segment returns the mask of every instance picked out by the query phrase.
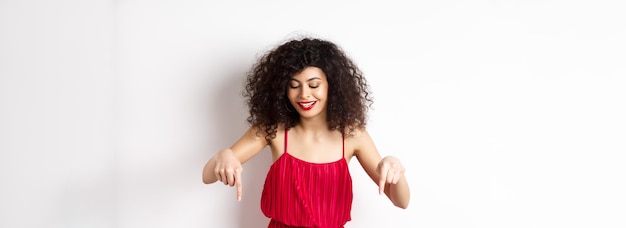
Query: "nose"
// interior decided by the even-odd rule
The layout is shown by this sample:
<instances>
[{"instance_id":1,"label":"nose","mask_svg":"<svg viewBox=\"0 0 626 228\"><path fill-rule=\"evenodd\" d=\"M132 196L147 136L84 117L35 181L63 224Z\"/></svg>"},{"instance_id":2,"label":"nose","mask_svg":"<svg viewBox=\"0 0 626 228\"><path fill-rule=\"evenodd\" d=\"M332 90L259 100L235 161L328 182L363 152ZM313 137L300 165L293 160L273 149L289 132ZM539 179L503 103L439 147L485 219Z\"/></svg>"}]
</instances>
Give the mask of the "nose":
<instances>
[{"instance_id":1,"label":"nose","mask_svg":"<svg viewBox=\"0 0 626 228\"><path fill-rule=\"evenodd\" d=\"M310 97L310 88L307 87L309 86L301 86L300 95L300 96L302 99L306 99Z\"/></svg>"}]
</instances>

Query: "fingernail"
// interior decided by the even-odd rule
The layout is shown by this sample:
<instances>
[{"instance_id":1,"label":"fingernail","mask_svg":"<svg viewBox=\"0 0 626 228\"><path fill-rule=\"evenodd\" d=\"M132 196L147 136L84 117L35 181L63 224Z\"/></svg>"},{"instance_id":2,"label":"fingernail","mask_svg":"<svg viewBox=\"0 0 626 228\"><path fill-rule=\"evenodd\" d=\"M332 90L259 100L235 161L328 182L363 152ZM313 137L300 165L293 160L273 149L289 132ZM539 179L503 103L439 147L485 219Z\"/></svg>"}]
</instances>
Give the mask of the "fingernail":
<instances>
[{"instance_id":1,"label":"fingernail","mask_svg":"<svg viewBox=\"0 0 626 228\"><path fill-rule=\"evenodd\" d=\"M238 196L238 200L240 203L241 199L241 196Z\"/></svg>"}]
</instances>

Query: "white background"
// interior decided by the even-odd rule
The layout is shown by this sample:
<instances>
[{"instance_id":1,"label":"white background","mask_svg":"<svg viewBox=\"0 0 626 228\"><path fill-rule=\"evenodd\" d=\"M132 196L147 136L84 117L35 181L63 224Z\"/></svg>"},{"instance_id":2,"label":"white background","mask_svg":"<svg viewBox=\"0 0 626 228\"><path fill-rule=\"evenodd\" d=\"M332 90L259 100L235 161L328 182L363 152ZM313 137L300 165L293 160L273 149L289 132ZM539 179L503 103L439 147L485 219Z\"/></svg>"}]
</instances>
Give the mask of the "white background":
<instances>
[{"instance_id":1,"label":"white background","mask_svg":"<svg viewBox=\"0 0 626 228\"><path fill-rule=\"evenodd\" d=\"M268 221L258 209L263 181L271 160L267 149L244 166L244 193L242 202L237 202L234 189L218 184L201 184L201 167L219 149L230 146L246 130L247 111L241 96L244 75L259 54L283 40L303 33L335 41L356 61L371 84L375 101L367 126L382 154L399 156L407 168L412 197L408 210L394 208L386 198L377 195L377 186L371 182L355 160L350 164L356 193L349 227L626 227L626 158L626 6L620 1L389 1L298 1L100 0L88 1L0 0L0 227L266 227Z\"/></svg>"}]
</instances>

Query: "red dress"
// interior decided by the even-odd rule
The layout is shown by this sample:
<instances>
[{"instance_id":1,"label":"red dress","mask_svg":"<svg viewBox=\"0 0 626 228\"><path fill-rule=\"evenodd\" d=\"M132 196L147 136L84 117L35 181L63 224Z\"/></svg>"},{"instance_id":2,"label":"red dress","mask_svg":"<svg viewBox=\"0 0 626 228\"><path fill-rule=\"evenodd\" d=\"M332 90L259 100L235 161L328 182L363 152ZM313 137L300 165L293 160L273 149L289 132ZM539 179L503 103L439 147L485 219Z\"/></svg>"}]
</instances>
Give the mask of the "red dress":
<instances>
[{"instance_id":1,"label":"red dress","mask_svg":"<svg viewBox=\"0 0 626 228\"><path fill-rule=\"evenodd\" d=\"M325 163L313 163L301 160L289 154L287 150L288 133L286 129L284 143L284 153L271 165L266 178L261 199L261 209L265 216L271 219L268 227L272 228L293 227L341 228L351 219L350 215L353 197L352 190L352 181L345 156L335 162Z\"/></svg>"}]
</instances>

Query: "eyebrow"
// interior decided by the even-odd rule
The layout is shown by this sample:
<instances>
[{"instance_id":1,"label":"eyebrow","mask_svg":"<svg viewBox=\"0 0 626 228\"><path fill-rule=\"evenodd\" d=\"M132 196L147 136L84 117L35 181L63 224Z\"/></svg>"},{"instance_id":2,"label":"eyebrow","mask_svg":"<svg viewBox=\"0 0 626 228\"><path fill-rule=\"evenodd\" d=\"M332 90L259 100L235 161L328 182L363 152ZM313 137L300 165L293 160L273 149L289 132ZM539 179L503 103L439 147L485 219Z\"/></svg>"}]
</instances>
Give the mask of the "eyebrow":
<instances>
[{"instance_id":1,"label":"eyebrow","mask_svg":"<svg viewBox=\"0 0 626 228\"><path fill-rule=\"evenodd\" d=\"M310 78L306 80L308 82L313 80L317 80L315 79L320 80L322 79L318 77L312 77L314 78ZM295 81L300 82L300 81L294 78L291 78L292 81Z\"/></svg>"}]
</instances>

